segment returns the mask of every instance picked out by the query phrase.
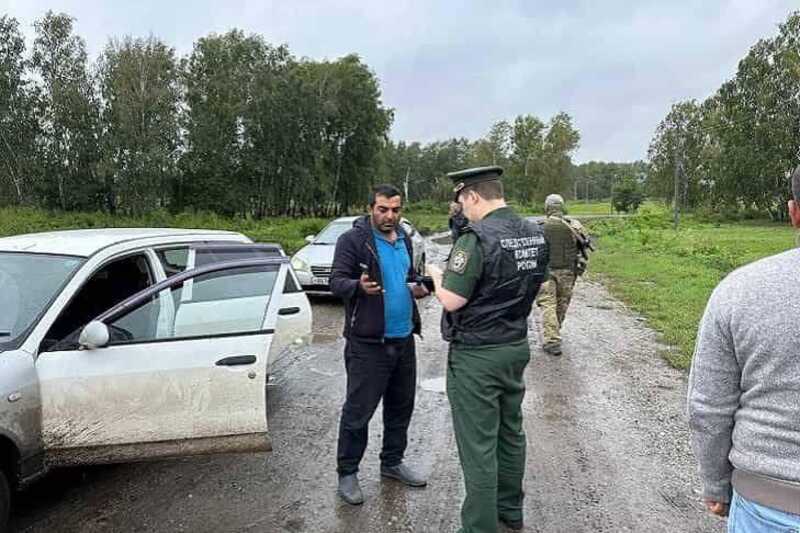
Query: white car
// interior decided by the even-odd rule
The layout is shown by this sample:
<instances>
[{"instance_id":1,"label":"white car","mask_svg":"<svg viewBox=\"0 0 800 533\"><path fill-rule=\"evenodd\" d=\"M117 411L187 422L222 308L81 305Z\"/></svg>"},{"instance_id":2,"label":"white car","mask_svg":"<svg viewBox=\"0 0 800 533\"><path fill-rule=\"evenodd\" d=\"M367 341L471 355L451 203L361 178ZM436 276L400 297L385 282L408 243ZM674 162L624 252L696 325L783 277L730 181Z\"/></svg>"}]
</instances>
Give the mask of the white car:
<instances>
[{"instance_id":1,"label":"white car","mask_svg":"<svg viewBox=\"0 0 800 533\"><path fill-rule=\"evenodd\" d=\"M361 217L355 216L337 218L327 225L319 234L306 237L307 245L299 250L292 258L292 265L304 290L313 293L330 293L329 285L336 242L340 236L353 227L354 222ZM399 224L411 239L414 253L413 264L416 271L420 273L424 272L426 258L425 253L425 239L407 219L403 218Z\"/></svg>"},{"instance_id":2,"label":"white car","mask_svg":"<svg viewBox=\"0 0 800 533\"><path fill-rule=\"evenodd\" d=\"M0 531L8 511L9 487L21 487L40 476L50 465L112 462L219 452L262 451L272 449L267 426L266 388L269 358L287 344L311 337L311 307L279 245L256 245L239 233L202 230L148 229L73 230L0 238L0 398Z\"/></svg>"}]
</instances>

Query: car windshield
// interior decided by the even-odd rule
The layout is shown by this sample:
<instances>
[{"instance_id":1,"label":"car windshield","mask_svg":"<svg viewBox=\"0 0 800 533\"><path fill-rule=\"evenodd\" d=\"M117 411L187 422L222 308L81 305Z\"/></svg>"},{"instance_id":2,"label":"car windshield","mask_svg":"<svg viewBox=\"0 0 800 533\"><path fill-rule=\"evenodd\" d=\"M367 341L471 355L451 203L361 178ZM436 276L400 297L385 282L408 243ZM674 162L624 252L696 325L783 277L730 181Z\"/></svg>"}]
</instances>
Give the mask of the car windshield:
<instances>
[{"instance_id":1,"label":"car windshield","mask_svg":"<svg viewBox=\"0 0 800 533\"><path fill-rule=\"evenodd\" d=\"M0 351L16 348L21 344L29 330L43 313L70 277L84 261L83 258L53 255L21 253L0 252L0 307L3 311L0 315Z\"/></svg>"},{"instance_id":2,"label":"car windshield","mask_svg":"<svg viewBox=\"0 0 800 533\"><path fill-rule=\"evenodd\" d=\"M347 222L335 221L323 229L316 237L313 242L313 244L320 245L334 245L340 236L353 227L352 222Z\"/></svg>"}]
</instances>

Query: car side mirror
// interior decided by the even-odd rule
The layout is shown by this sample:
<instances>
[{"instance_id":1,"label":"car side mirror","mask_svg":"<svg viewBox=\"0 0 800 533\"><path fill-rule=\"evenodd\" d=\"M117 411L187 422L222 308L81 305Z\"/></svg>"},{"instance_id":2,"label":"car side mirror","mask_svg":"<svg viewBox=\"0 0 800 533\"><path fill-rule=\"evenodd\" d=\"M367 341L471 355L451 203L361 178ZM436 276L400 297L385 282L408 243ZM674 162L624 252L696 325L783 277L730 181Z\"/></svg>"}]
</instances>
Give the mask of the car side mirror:
<instances>
[{"instance_id":1,"label":"car side mirror","mask_svg":"<svg viewBox=\"0 0 800 533\"><path fill-rule=\"evenodd\" d=\"M315 238L315 235L309 235L305 237L305 242L309 244L312 244Z\"/></svg>"},{"instance_id":2,"label":"car side mirror","mask_svg":"<svg viewBox=\"0 0 800 533\"><path fill-rule=\"evenodd\" d=\"M79 344L82 348L90 350L96 349L104 347L108 344L110 337L109 329L105 324L99 321L92 321L82 329L79 339Z\"/></svg>"}]
</instances>

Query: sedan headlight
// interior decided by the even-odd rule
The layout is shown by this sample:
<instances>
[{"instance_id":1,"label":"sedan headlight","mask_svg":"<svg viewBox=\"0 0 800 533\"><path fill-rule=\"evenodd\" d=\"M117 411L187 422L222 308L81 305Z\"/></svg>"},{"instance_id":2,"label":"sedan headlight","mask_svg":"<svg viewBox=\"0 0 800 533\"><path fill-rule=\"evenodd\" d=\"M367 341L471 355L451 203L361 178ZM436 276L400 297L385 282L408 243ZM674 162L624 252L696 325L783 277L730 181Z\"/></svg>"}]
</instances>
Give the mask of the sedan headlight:
<instances>
[{"instance_id":1,"label":"sedan headlight","mask_svg":"<svg viewBox=\"0 0 800 533\"><path fill-rule=\"evenodd\" d=\"M310 271L309 264L301 258L296 255L292 258L291 263L292 267L297 271L301 271L308 272Z\"/></svg>"}]
</instances>

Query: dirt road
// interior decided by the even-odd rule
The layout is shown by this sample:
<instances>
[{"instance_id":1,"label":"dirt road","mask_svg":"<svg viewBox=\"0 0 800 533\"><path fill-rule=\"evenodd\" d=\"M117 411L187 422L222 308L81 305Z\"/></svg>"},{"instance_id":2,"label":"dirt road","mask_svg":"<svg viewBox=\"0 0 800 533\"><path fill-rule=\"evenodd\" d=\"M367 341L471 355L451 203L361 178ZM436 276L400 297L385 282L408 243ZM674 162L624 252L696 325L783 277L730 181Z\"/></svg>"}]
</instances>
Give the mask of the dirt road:
<instances>
[{"instance_id":1,"label":"dirt road","mask_svg":"<svg viewBox=\"0 0 800 533\"><path fill-rule=\"evenodd\" d=\"M315 340L311 347L298 349L276 365L274 382L269 385L270 427L275 449L271 454L207 457L152 463L72 469L53 473L19 498L12 522L14 530L30 532L108 531L205 532L455 532L463 490L444 385L446 346L438 336L439 305L430 299L423 302L424 340L418 343L419 387L407 459L429 475L429 488L415 491L379 479L380 412L372 421L370 445L360 474L367 502L357 509L342 503L336 497L335 451L338 419L345 383L340 332L342 310L335 301L315 301ZM685 376L662 363L655 335L598 284L580 283L566 327L563 357L555 358L542 354L537 326L532 322L533 359L526 373L528 392L524 405L529 458L525 486L526 532L696 532L723 531L724 523L706 515L702 509L684 421Z\"/></svg>"}]
</instances>

